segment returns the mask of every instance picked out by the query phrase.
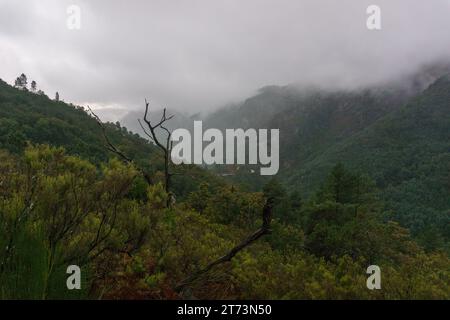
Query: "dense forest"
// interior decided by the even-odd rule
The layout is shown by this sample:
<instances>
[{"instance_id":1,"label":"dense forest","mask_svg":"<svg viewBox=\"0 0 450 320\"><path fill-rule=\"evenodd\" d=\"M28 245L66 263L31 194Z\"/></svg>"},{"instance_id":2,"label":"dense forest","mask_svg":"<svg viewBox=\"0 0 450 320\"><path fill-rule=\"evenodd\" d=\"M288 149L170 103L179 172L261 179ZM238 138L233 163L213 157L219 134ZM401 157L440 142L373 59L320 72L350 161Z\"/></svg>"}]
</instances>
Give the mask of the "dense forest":
<instances>
[{"instance_id":1,"label":"dense forest","mask_svg":"<svg viewBox=\"0 0 450 320\"><path fill-rule=\"evenodd\" d=\"M284 162L279 176L262 180L244 173L226 179L214 169L183 165L175 168L169 191L165 178L164 156L156 146L117 123L99 123L95 115L82 108L0 82L0 298L43 299L308 299L450 299L450 293L450 197L449 136L450 80L443 76L426 89L410 94L396 92L308 94L298 101L286 87L280 99L280 88L267 88L261 94L270 95L265 105L286 104L286 108L273 108L273 114L265 119L252 119L281 129L281 158ZM366 270L369 265L381 266L382 290L368 290ZM66 268L70 265L80 266L82 273L81 290L68 290Z\"/></svg>"}]
</instances>

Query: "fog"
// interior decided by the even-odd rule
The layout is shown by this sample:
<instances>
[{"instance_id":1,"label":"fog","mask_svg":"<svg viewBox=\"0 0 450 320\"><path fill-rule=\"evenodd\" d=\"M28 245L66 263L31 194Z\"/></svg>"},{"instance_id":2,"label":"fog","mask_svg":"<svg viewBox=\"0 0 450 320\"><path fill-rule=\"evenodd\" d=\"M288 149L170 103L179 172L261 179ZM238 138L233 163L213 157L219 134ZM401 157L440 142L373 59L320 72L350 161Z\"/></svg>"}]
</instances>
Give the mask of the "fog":
<instances>
[{"instance_id":1,"label":"fog","mask_svg":"<svg viewBox=\"0 0 450 320\"><path fill-rule=\"evenodd\" d=\"M96 0L54 0L32 1L0 0L0 77L11 84L22 71L52 98L57 90L63 100L79 104L90 104L96 109L104 109L111 118L117 118L128 110L141 108L145 97L157 108L162 106L188 113L210 110L231 102L241 100L255 93L258 88L268 85L312 85L328 88L352 88L380 83L410 74L422 66L439 61L448 61L450 57L450 0L425 1L421 0L307 0L187 0L183 1L151 0L116 1ZM381 8L381 30L368 30L366 8L373 3ZM81 9L81 27L78 31L67 28L67 7L73 4Z\"/></svg>"}]
</instances>

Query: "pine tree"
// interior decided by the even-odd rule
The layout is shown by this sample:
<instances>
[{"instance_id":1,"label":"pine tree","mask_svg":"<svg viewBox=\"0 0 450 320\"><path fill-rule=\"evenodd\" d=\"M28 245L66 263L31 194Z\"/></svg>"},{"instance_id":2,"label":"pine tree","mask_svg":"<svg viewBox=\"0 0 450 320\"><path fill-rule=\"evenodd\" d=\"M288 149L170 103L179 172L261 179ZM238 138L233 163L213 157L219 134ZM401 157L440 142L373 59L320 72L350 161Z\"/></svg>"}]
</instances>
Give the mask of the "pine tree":
<instances>
[{"instance_id":1,"label":"pine tree","mask_svg":"<svg viewBox=\"0 0 450 320\"><path fill-rule=\"evenodd\" d=\"M33 80L31 83L31 92L36 93L37 89L37 86L36 81Z\"/></svg>"},{"instance_id":2,"label":"pine tree","mask_svg":"<svg viewBox=\"0 0 450 320\"><path fill-rule=\"evenodd\" d=\"M22 73L19 78L20 79L21 87L21 88L25 90L26 88L27 90L27 76L23 73Z\"/></svg>"},{"instance_id":3,"label":"pine tree","mask_svg":"<svg viewBox=\"0 0 450 320\"><path fill-rule=\"evenodd\" d=\"M22 73L17 79L16 77L15 83L15 87L22 90L26 90L27 88L27 79L26 75Z\"/></svg>"}]
</instances>

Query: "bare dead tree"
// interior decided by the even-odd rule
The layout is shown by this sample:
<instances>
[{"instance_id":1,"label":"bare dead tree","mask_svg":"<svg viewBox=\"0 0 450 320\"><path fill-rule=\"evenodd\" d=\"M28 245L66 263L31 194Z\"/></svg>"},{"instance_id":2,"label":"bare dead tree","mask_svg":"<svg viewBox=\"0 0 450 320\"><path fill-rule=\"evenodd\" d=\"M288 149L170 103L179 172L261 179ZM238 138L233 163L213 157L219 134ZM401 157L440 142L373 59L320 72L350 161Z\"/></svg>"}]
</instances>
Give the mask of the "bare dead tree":
<instances>
[{"instance_id":1,"label":"bare dead tree","mask_svg":"<svg viewBox=\"0 0 450 320\"><path fill-rule=\"evenodd\" d=\"M173 118L173 115L169 116L166 115L166 108L163 109L163 113L160 121L153 125L149 117L149 103L146 98L145 103L145 111L143 120L146 125L147 129L146 129L139 118L138 121L145 135L162 151L164 159L164 189L168 196L166 203L167 208L171 206L173 195L171 191L171 178L176 174L171 172L171 167L172 163L170 157L173 145L171 138L172 133L165 125L165 123ZM106 144L107 149L111 152L116 154L126 162L134 164L143 175L149 185L153 184L152 178L129 157L111 142L107 135L105 126L100 119L92 110L88 105L89 111L94 117L101 128ZM157 133L158 130L162 130L166 134L165 141L161 141Z\"/></svg>"},{"instance_id":2,"label":"bare dead tree","mask_svg":"<svg viewBox=\"0 0 450 320\"><path fill-rule=\"evenodd\" d=\"M162 151L164 158L164 187L167 194L168 194L167 205L169 208L171 201L171 197L173 196L171 192L171 177L174 175L171 171L171 154L173 143L171 140L171 132L163 125L175 116L166 116L166 108L163 109L163 113L160 121L155 124L152 124L149 118L149 102L145 99L145 111L143 120L147 126L147 130L139 119L138 121L143 131L150 140L154 142L157 147ZM158 129L163 130L166 134L165 141L161 141L157 134Z\"/></svg>"},{"instance_id":3,"label":"bare dead tree","mask_svg":"<svg viewBox=\"0 0 450 320\"><path fill-rule=\"evenodd\" d=\"M164 187L166 192L169 196L166 205L170 208L171 200L171 177L176 174L171 172L171 153L173 145L171 139L171 132L165 126L166 122L173 118L173 116L167 116L165 107L162 116L159 122L153 125L149 118L149 102L145 99L145 111L143 120L147 127L146 129L140 119L137 119L145 135L162 151L164 158ZM203 268L195 272L178 284L175 288L175 292L182 293L185 288L193 283L205 274L217 266L230 261L241 251L249 246L263 236L271 233L271 225L273 209L275 201L275 197L269 196L266 201L262 211L262 226L233 248L225 255L213 261ZM107 144L108 150L116 154L126 161L131 163L134 162L110 142L106 134L106 130L103 124L93 111L89 108L90 111L94 116L102 129L105 140ZM157 134L158 129L163 130L166 134L165 141L161 141ZM150 180L146 180L151 184Z\"/></svg>"},{"instance_id":4,"label":"bare dead tree","mask_svg":"<svg viewBox=\"0 0 450 320\"><path fill-rule=\"evenodd\" d=\"M148 173L139 166L129 157L117 147L112 143L107 134L105 125L103 123L98 116L92 110L89 105L88 107L87 107L99 126L102 130L102 134L105 141L107 150L108 150L113 153L120 157L121 159L127 163L132 164L133 164L135 168L137 168L143 176L146 181L149 185L153 185L153 181Z\"/></svg>"},{"instance_id":5,"label":"bare dead tree","mask_svg":"<svg viewBox=\"0 0 450 320\"><path fill-rule=\"evenodd\" d=\"M271 233L271 224L274 204L276 200L272 197L269 197L266 201L262 211L262 226L257 230L237 245L231 249L228 253L221 257L215 260L210 263L204 268L197 271L182 281L175 287L175 292L182 293L184 289L205 274L215 267L219 265L232 260L236 255L238 253L250 245L263 236Z\"/></svg>"}]
</instances>

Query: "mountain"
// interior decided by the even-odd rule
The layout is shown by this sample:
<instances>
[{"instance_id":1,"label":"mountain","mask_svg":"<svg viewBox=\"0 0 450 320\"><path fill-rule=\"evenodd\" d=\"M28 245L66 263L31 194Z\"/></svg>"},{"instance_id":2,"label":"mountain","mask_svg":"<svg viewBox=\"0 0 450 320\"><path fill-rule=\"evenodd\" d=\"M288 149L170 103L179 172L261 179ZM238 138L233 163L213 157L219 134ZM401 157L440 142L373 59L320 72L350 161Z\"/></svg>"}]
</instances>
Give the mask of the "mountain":
<instances>
[{"instance_id":1,"label":"mountain","mask_svg":"<svg viewBox=\"0 0 450 320\"><path fill-rule=\"evenodd\" d=\"M280 169L278 177L290 192L298 191L305 198L310 196L320 185L335 164L341 163L350 169L368 174L378 186L390 216L409 228L417 235L425 237L431 234L443 238L448 238L450 210L450 124L448 115L450 111L450 82L447 75L436 79L437 70L388 85L349 91L326 91L315 88L301 89L290 86L270 86L261 89L258 94L238 104L224 108L202 118L205 127L228 128L280 128ZM39 144L49 144L66 148L67 152L90 160L96 163L104 162L112 156L105 148L101 130L95 120L80 107L50 100L45 96L16 89L0 80L0 147L14 153L21 152L28 142ZM149 161L154 155L154 146L136 134L142 133L136 119L143 117L141 113L131 111L122 121L133 133L119 124L106 123L108 137L125 153L153 172L161 170L161 162ZM230 174L226 174L227 179L257 191L271 178L260 176L242 166ZM191 129L193 121L199 117L190 117L181 113L167 111L176 116L168 123L171 130L180 127ZM177 191L184 195L193 188L193 182L185 180L178 183ZM152 119L160 119L161 110L149 113ZM214 167L218 173L229 172L227 167Z\"/></svg>"},{"instance_id":2,"label":"mountain","mask_svg":"<svg viewBox=\"0 0 450 320\"><path fill-rule=\"evenodd\" d=\"M58 147L63 147L69 155L75 155L99 165L118 155L107 150L106 143L102 130L93 116L89 115L83 107L52 100L46 96L15 88L0 79L0 148L15 154L21 154L28 144L46 144ZM161 153L154 145L147 140L117 123L103 122L107 138L122 152L157 182L162 179L163 161ZM212 174L196 166L185 166L181 168L176 168L184 174L177 174L173 179L173 188L179 199L187 195L197 187L196 179L205 180L214 185L224 183ZM153 113L151 117L157 116L159 121L160 115Z\"/></svg>"},{"instance_id":3,"label":"mountain","mask_svg":"<svg viewBox=\"0 0 450 320\"><path fill-rule=\"evenodd\" d=\"M288 120L298 126L303 126L303 123L297 123L310 112L321 113L321 109L329 107L327 112L337 113L351 111L354 105L359 106L360 111L366 118L362 120L369 124L375 118L388 112L406 102L408 98L418 94L443 75L450 72L450 65L446 63L435 63L426 66L410 74L401 76L386 83L375 86L350 90L336 90L313 87L298 87L294 85L281 86L271 85L259 89L257 94L241 102L221 108L202 118L207 126L221 129L228 128L265 128L277 125L276 120L286 114L290 115L283 118L278 122Z\"/></svg>"},{"instance_id":4,"label":"mountain","mask_svg":"<svg viewBox=\"0 0 450 320\"><path fill-rule=\"evenodd\" d=\"M276 127L281 129L282 167L278 177L265 184L255 184L254 176L237 169L230 179L252 187L259 192L249 192L236 183L232 185L196 166L179 167L167 194L160 155L152 144L118 124L105 123L106 135L150 175L151 179L118 161L108 161L116 154L107 152L101 129L93 118L80 107L56 101L0 83L0 249L0 298L9 299L280 299L448 299L450 295L449 253L450 249L449 210L450 154L449 123L450 79L444 76L423 90L413 91L394 88L380 88L350 91L297 90L290 87L267 87L256 96L209 117L209 125ZM369 264L382 265L384 283L389 284L382 290L366 290L366 271ZM87 276L80 290L67 290L67 265L80 267ZM396 222L412 227L415 238ZM27 143L48 144L26 147ZM63 146L67 154L53 146ZM377 189L365 173L376 181Z\"/></svg>"},{"instance_id":5,"label":"mountain","mask_svg":"<svg viewBox=\"0 0 450 320\"><path fill-rule=\"evenodd\" d=\"M312 157L308 158L297 168L285 168L284 175L287 179L287 184L306 192L306 189L318 184L327 170L337 163L343 163L350 168L368 173L382 190L384 198L393 212L394 217L415 232L434 226L443 235L450 235L450 170L450 81L448 76L443 76L400 108L390 112L359 132L328 147Z\"/></svg>"},{"instance_id":6,"label":"mountain","mask_svg":"<svg viewBox=\"0 0 450 320\"><path fill-rule=\"evenodd\" d=\"M280 173L289 175L301 168L306 161L312 159L338 142L343 140L362 130L390 112L397 109L409 99L413 94L410 90L398 85L394 87L382 87L343 91L333 91L316 88L301 89L291 86L273 86L262 88L257 95L246 100L241 104L219 110L206 117L204 121L204 127L231 128L255 128L280 129ZM239 175L234 177L235 180L245 183L251 188L258 188L267 178L252 174L253 170L241 170Z\"/></svg>"},{"instance_id":7,"label":"mountain","mask_svg":"<svg viewBox=\"0 0 450 320\"><path fill-rule=\"evenodd\" d=\"M317 89L299 90L289 86L279 87L274 86L261 89L257 95L246 100L241 104L219 110L205 119L206 126L224 128L280 128L280 169L278 177L291 192L297 191L305 197L310 196L336 164L341 163L347 167L367 174L373 179L380 190L390 216L412 230L417 235L425 237L431 235L448 240L450 232L450 143L450 84L448 76L440 76L448 72L448 68L432 68L400 81L374 88L346 91L326 91ZM251 189L257 190L269 180L242 168L227 178L245 185Z\"/></svg>"},{"instance_id":8,"label":"mountain","mask_svg":"<svg viewBox=\"0 0 450 320\"><path fill-rule=\"evenodd\" d=\"M95 119L91 116L81 107L59 101L54 101L45 96L14 88L0 80L0 148L16 153L22 151L28 142L39 144L47 144L64 147L68 153L81 156L94 162L106 161L111 156L106 149L102 131ZM155 148L144 139L135 134L130 133L127 129L111 123L105 123L107 134L114 143L131 157L145 159Z\"/></svg>"}]
</instances>

